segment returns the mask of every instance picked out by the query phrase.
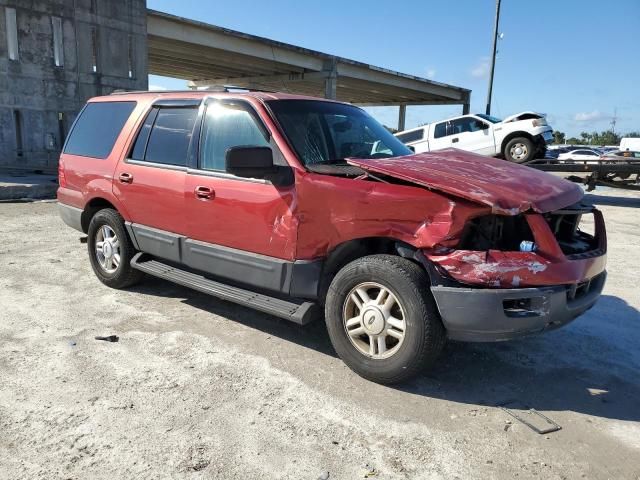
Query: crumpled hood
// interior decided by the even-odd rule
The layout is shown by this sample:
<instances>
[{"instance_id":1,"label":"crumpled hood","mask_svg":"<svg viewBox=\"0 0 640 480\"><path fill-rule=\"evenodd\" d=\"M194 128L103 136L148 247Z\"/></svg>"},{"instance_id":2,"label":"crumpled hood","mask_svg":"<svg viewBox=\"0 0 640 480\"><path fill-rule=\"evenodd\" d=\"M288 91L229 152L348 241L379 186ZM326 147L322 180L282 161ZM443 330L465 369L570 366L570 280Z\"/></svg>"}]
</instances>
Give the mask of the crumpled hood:
<instances>
[{"instance_id":1,"label":"crumpled hood","mask_svg":"<svg viewBox=\"0 0 640 480\"><path fill-rule=\"evenodd\" d=\"M427 187L432 189L490 206L494 213L512 215L531 210L543 213L566 207L580 201L585 193L578 185L546 173L506 161L450 148L444 150L401 157L378 159L347 159L348 163L359 167L366 171L379 173Z\"/></svg>"},{"instance_id":2,"label":"crumpled hood","mask_svg":"<svg viewBox=\"0 0 640 480\"><path fill-rule=\"evenodd\" d=\"M515 120L519 117L523 115L533 115L537 117L537 118L541 118L545 117L543 115L533 111L523 111L518 113L508 116L502 120L503 121L499 123L507 123Z\"/></svg>"}]
</instances>

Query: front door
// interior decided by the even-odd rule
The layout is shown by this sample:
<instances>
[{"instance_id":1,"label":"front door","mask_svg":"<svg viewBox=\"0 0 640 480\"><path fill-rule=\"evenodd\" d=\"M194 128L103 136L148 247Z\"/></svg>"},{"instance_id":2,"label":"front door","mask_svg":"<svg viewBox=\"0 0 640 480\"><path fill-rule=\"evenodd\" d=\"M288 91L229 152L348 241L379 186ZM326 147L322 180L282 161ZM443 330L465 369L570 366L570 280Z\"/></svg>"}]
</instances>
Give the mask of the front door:
<instances>
[{"instance_id":1,"label":"front door","mask_svg":"<svg viewBox=\"0 0 640 480\"><path fill-rule=\"evenodd\" d=\"M244 100L211 100L207 102L201 133L197 168L189 170L185 182L185 208L188 236L183 254L185 263L192 267L240 282L278 290L288 272L288 264L294 260L297 231L297 224L292 214L295 196L295 186L280 187L262 179L240 178L226 172L224 157L228 148L238 146L270 146L274 151L274 162L282 158L267 129L251 106Z\"/></svg>"},{"instance_id":2,"label":"front door","mask_svg":"<svg viewBox=\"0 0 640 480\"><path fill-rule=\"evenodd\" d=\"M491 155L495 154L495 144L492 131L487 123L474 117L464 117L451 121L451 147L484 155Z\"/></svg>"},{"instance_id":3,"label":"front door","mask_svg":"<svg viewBox=\"0 0 640 480\"><path fill-rule=\"evenodd\" d=\"M156 105L149 111L125 160L119 163L114 176L114 193L125 205L133 234L141 250L159 257L176 261L180 261L180 237L185 234L186 224L184 217L184 187L187 174L187 155L192 134L197 116L197 103L188 105L164 107Z\"/></svg>"}]
</instances>

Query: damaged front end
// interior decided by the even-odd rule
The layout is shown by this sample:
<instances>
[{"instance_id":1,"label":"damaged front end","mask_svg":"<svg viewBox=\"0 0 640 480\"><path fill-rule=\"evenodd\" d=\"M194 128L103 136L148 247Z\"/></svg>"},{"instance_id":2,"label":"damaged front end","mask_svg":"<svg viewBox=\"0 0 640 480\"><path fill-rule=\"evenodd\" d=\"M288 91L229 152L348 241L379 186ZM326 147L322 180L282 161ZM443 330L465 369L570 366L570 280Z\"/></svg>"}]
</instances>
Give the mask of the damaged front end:
<instances>
[{"instance_id":1,"label":"damaged front end","mask_svg":"<svg viewBox=\"0 0 640 480\"><path fill-rule=\"evenodd\" d=\"M602 292L606 276L606 233L601 212L591 206L576 205L564 209L546 213L527 213L510 216L489 215L475 218L467 222L456 248L440 248L423 249L422 253L435 267L432 290L450 338L468 341L490 341L505 340L562 326L591 308Z\"/></svg>"},{"instance_id":2,"label":"damaged front end","mask_svg":"<svg viewBox=\"0 0 640 480\"><path fill-rule=\"evenodd\" d=\"M448 235L432 243L424 241L435 237L417 236L419 250L431 278L431 289L450 339L470 341L493 341L511 339L564 325L592 307L600 295L605 282L606 234L602 213L595 208L581 204L583 193L579 187L556 177L515 164L455 150L444 150L436 153L414 155L402 162L392 159L350 162L368 171L386 175L484 206L484 211L470 209L460 228L449 228ZM432 231L432 225L426 225L425 231Z\"/></svg>"},{"instance_id":3,"label":"damaged front end","mask_svg":"<svg viewBox=\"0 0 640 480\"><path fill-rule=\"evenodd\" d=\"M586 278L590 278L603 271L606 261L606 235L603 218L600 211L590 206L578 205L546 214L528 213L511 216L489 215L478 217L467 222L458 244L455 248L445 248L439 247L423 250L424 255L449 276L462 284L498 288L546 286L578 283Z\"/></svg>"}]
</instances>

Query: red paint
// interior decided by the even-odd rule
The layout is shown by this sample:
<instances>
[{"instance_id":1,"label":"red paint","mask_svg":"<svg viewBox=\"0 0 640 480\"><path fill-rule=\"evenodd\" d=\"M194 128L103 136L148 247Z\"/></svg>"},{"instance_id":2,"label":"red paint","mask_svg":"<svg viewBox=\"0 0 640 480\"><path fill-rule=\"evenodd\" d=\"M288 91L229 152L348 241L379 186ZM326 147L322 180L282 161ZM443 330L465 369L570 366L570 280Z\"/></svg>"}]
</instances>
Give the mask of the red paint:
<instances>
[{"instance_id":1,"label":"red paint","mask_svg":"<svg viewBox=\"0 0 640 480\"><path fill-rule=\"evenodd\" d=\"M425 153L399 158L363 160L349 159L350 163L369 171L385 174L489 206L496 213L508 215L531 210L539 212L549 212L578 202L583 196L583 190L575 184L551 175L520 165L455 149L446 149L437 152Z\"/></svg>"},{"instance_id":2,"label":"red paint","mask_svg":"<svg viewBox=\"0 0 640 480\"><path fill-rule=\"evenodd\" d=\"M604 271L606 242L602 215L596 215L596 227L600 241L600 251L588 258L572 259L564 256L541 213L572 205L582 199L582 190L575 185L547 174L521 166L452 149L392 159L348 160L365 170L414 183L410 185L379 182L364 175L356 179L317 174L306 171L272 120L263 102L281 98L309 98L280 94L257 93L233 94L205 92L160 93L156 92L95 98L91 101L137 101L137 106L120 135L110 156L102 161L62 154L61 186L57 195L61 202L83 209L92 199L99 198L112 202L126 220L182 234L194 239L288 260L323 258L344 242L367 237L382 237L404 242L422 250L427 257L453 278L466 284L491 287L535 286L575 283ZM152 168L123 162L138 128L154 100L161 98L209 98L243 98L256 109L285 159L294 170L295 184L288 187L277 187L268 183L208 176L201 173ZM464 251L454 250L465 225L471 218L492 213L505 215L526 214L538 248L537 252ZM133 175L132 183L119 182L123 172ZM196 194L199 186L212 192L209 197Z\"/></svg>"}]
</instances>

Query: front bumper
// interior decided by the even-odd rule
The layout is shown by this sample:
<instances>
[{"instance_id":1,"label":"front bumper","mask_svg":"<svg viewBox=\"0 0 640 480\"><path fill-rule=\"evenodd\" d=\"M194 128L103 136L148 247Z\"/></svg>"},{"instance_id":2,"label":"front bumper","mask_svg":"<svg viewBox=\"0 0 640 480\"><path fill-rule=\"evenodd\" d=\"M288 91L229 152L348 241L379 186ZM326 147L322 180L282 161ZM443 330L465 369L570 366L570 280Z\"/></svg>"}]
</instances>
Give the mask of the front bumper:
<instances>
[{"instance_id":1,"label":"front bumper","mask_svg":"<svg viewBox=\"0 0 640 480\"><path fill-rule=\"evenodd\" d=\"M441 286L432 286L431 290L433 294L449 338L453 340L479 342L487 342L508 340L560 327L568 323L592 307L600 296L606 279L606 271L577 285L511 289L495 289Z\"/></svg>"}]
</instances>

